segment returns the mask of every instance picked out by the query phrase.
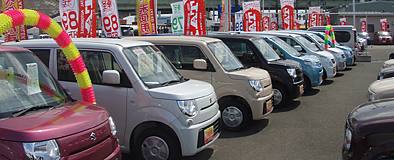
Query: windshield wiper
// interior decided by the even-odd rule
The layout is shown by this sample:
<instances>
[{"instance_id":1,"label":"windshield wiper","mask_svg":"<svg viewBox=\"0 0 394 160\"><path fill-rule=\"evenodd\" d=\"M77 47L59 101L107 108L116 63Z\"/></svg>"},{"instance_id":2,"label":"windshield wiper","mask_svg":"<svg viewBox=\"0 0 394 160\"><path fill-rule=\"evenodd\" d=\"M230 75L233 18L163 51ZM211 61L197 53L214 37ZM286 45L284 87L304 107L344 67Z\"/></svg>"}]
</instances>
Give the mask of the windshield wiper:
<instances>
[{"instance_id":1,"label":"windshield wiper","mask_svg":"<svg viewBox=\"0 0 394 160\"><path fill-rule=\"evenodd\" d=\"M50 108L47 110L50 110L57 107L58 106L47 105L44 105L40 106L36 106L29 108L27 108L13 112L12 111L13 117L18 117L23 115L27 113L28 112L32 111L37 110L48 108ZM61 103L60 104L61 106Z\"/></svg>"},{"instance_id":2,"label":"windshield wiper","mask_svg":"<svg viewBox=\"0 0 394 160\"><path fill-rule=\"evenodd\" d=\"M171 83L180 82L180 80L172 80L162 83L161 84L161 85L166 86Z\"/></svg>"}]
</instances>

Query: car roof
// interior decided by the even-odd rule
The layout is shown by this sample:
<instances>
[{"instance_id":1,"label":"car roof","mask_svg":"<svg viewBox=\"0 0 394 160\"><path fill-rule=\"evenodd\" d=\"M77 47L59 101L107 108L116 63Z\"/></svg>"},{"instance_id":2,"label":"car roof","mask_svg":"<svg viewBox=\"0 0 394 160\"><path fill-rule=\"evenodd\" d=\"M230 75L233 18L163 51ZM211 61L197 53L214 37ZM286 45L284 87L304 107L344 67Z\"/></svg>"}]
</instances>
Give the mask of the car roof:
<instances>
[{"instance_id":1,"label":"car roof","mask_svg":"<svg viewBox=\"0 0 394 160\"><path fill-rule=\"evenodd\" d=\"M291 33L285 32L287 33L276 31L266 31L262 32L247 32L250 33L254 33L264 35L273 35L277 37L288 37L288 36L292 37L299 36L299 35Z\"/></svg>"},{"instance_id":2,"label":"car roof","mask_svg":"<svg viewBox=\"0 0 394 160\"><path fill-rule=\"evenodd\" d=\"M165 42L177 42L181 41L186 43L205 42L205 43L221 41L221 40L213 38L206 37L200 36L132 36L130 37L122 37L122 39L126 39L144 41L152 41L158 42L156 41Z\"/></svg>"},{"instance_id":3,"label":"car roof","mask_svg":"<svg viewBox=\"0 0 394 160\"><path fill-rule=\"evenodd\" d=\"M207 37L222 38L240 39L248 39L248 40L256 38L262 38L255 35L241 34L243 35L239 34L217 34L215 35L207 35Z\"/></svg>"},{"instance_id":4,"label":"car roof","mask_svg":"<svg viewBox=\"0 0 394 160\"><path fill-rule=\"evenodd\" d=\"M126 48L135 46L148 45L154 45L148 42L135 41L123 39L107 38L72 38L72 40L75 45L79 45L83 44L90 45L98 44L103 45L116 45L121 46ZM58 43L55 43L54 39L34 39L30 40L25 40L18 42L10 42L2 43L6 45L8 44L12 45L13 44L19 44L24 46L25 47L37 47L45 45L47 47L58 47Z\"/></svg>"},{"instance_id":5,"label":"car roof","mask_svg":"<svg viewBox=\"0 0 394 160\"><path fill-rule=\"evenodd\" d=\"M7 45L0 45L0 52L9 51L29 51L28 49L20 47Z\"/></svg>"}]
</instances>

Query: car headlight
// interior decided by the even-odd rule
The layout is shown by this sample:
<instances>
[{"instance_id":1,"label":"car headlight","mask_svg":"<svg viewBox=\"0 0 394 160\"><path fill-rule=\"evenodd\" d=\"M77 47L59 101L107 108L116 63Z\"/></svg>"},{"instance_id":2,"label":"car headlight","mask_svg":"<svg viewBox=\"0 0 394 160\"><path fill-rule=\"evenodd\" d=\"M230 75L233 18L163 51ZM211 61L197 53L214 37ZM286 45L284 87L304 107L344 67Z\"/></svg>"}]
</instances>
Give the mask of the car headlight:
<instances>
[{"instance_id":1,"label":"car headlight","mask_svg":"<svg viewBox=\"0 0 394 160\"><path fill-rule=\"evenodd\" d=\"M34 160L38 159L39 160L59 160L60 158L60 153L59 148L55 140L47 140L49 141L35 142L23 143L23 146L26 154L29 159Z\"/></svg>"},{"instance_id":2,"label":"car headlight","mask_svg":"<svg viewBox=\"0 0 394 160\"><path fill-rule=\"evenodd\" d=\"M320 56L322 60L329 64L331 67L333 64L330 59L324 56Z\"/></svg>"},{"instance_id":3,"label":"car headlight","mask_svg":"<svg viewBox=\"0 0 394 160\"><path fill-rule=\"evenodd\" d=\"M345 132L344 145L345 149L348 150L349 150L351 146L352 136L352 132L347 128Z\"/></svg>"},{"instance_id":4,"label":"car headlight","mask_svg":"<svg viewBox=\"0 0 394 160\"><path fill-rule=\"evenodd\" d=\"M373 93L369 93L368 100L369 101L374 101L375 99L375 95Z\"/></svg>"},{"instance_id":5,"label":"car headlight","mask_svg":"<svg viewBox=\"0 0 394 160\"><path fill-rule=\"evenodd\" d=\"M108 118L110 126L112 135L115 136L116 136L117 131L116 128L115 124L112 118L113 117L109 117L109 120Z\"/></svg>"},{"instance_id":6,"label":"car headlight","mask_svg":"<svg viewBox=\"0 0 394 160\"><path fill-rule=\"evenodd\" d=\"M382 38L383 37L379 37L380 41Z\"/></svg>"},{"instance_id":7,"label":"car headlight","mask_svg":"<svg viewBox=\"0 0 394 160\"><path fill-rule=\"evenodd\" d=\"M261 92L263 88L261 84L261 81L259 80L249 80L249 83L250 85L255 91L260 92Z\"/></svg>"},{"instance_id":8,"label":"car headlight","mask_svg":"<svg viewBox=\"0 0 394 160\"><path fill-rule=\"evenodd\" d=\"M291 68L289 69L287 69L288 74L294 79L297 77L296 70L297 69Z\"/></svg>"},{"instance_id":9,"label":"car headlight","mask_svg":"<svg viewBox=\"0 0 394 160\"><path fill-rule=\"evenodd\" d=\"M305 65L312 66L316 66L317 64L312 61L314 60L310 59L303 59Z\"/></svg>"},{"instance_id":10,"label":"car headlight","mask_svg":"<svg viewBox=\"0 0 394 160\"><path fill-rule=\"evenodd\" d=\"M184 114L191 117L197 114L197 109L195 100L180 100L182 101L177 101L178 106L183 114Z\"/></svg>"}]
</instances>

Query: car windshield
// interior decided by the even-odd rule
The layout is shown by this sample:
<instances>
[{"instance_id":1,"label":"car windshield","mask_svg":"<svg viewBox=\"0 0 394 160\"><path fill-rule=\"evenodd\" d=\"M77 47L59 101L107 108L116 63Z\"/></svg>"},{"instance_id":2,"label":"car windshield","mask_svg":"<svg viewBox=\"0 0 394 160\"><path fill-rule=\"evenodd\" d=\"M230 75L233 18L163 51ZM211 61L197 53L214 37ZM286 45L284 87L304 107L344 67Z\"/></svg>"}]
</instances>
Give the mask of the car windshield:
<instances>
[{"instance_id":1,"label":"car windshield","mask_svg":"<svg viewBox=\"0 0 394 160\"><path fill-rule=\"evenodd\" d=\"M319 51L319 49L315 46L317 45L314 45L309 41L305 38L301 36L295 36L297 40L311 50L315 52Z\"/></svg>"},{"instance_id":2,"label":"car windshield","mask_svg":"<svg viewBox=\"0 0 394 160\"><path fill-rule=\"evenodd\" d=\"M390 36L389 32L379 32L379 36Z\"/></svg>"},{"instance_id":3,"label":"car windshield","mask_svg":"<svg viewBox=\"0 0 394 160\"><path fill-rule=\"evenodd\" d=\"M367 38L368 37L368 33L366 32L359 32L358 35L362 38Z\"/></svg>"},{"instance_id":4,"label":"car windshield","mask_svg":"<svg viewBox=\"0 0 394 160\"><path fill-rule=\"evenodd\" d=\"M271 46L270 46L261 38L257 38L252 40L253 43L261 53L265 59L269 62L279 60L280 58L278 54L273 50Z\"/></svg>"},{"instance_id":5,"label":"car windshield","mask_svg":"<svg viewBox=\"0 0 394 160\"><path fill-rule=\"evenodd\" d=\"M46 66L31 53L26 51L1 51L0 56L0 119L14 117L17 112L21 112L35 108L54 108L55 106L59 106L72 100L64 91L57 81L48 70Z\"/></svg>"},{"instance_id":6,"label":"car windshield","mask_svg":"<svg viewBox=\"0 0 394 160\"><path fill-rule=\"evenodd\" d=\"M230 49L221 41L217 41L219 42L214 42L208 43L208 46L211 51L215 57L222 66L226 71L235 71L240 69L244 67L241 62L237 59Z\"/></svg>"},{"instance_id":7,"label":"car windshield","mask_svg":"<svg viewBox=\"0 0 394 160\"><path fill-rule=\"evenodd\" d=\"M277 37L272 37L274 38L270 38L272 42L273 41L275 43L286 52L294 56L298 56L297 57L301 55L299 52L285 42L281 39Z\"/></svg>"},{"instance_id":8,"label":"car windshield","mask_svg":"<svg viewBox=\"0 0 394 160\"><path fill-rule=\"evenodd\" d=\"M181 82L182 78L180 74L172 64L168 60L157 47L153 46L139 46L137 47L124 48L123 52L127 58L127 59L143 82L148 88L153 88L165 86L171 84L169 83L174 83Z\"/></svg>"},{"instance_id":9,"label":"car windshield","mask_svg":"<svg viewBox=\"0 0 394 160\"><path fill-rule=\"evenodd\" d=\"M320 37L314 34L310 34L312 38L313 38L317 41L318 41L321 46L324 46L325 44L324 39L323 39Z\"/></svg>"}]
</instances>

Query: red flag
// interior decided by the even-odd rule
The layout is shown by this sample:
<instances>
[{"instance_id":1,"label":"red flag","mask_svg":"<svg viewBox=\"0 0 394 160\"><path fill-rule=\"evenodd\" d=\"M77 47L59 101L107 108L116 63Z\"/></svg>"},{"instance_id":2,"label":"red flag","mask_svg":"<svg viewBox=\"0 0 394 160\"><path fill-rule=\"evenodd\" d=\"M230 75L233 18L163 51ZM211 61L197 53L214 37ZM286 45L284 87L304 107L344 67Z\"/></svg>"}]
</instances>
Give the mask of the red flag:
<instances>
[{"instance_id":1,"label":"red flag","mask_svg":"<svg viewBox=\"0 0 394 160\"><path fill-rule=\"evenodd\" d=\"M294 0L281 0L281 12L282 20L283 30L293 30L294 28Z\"/></svg>"},{"instance_id":2,"label":"red flag","mask_svg":"<svg viewBox=\"0 0 394 160\"><path fill-rule=\"evenodd\" d=\"M270 30L278 30L278 25L276 17L272 17L274 18L271 18L270 26L271 26Z\"/></svg>"},{"instance_id":3,"label":"red flag","mask_svg":"<svg viewBox=\"0 0 394 160\"><path fill-rule=\"evenodd\" d=\"M78 37L83 38L93 38L97 37L97 18L96 14L97 10L96 0L80 0L79 7L79 17L78 21L80 22L78 28Z\"/></svg>"},{"instance_id":4,"label":"red flag","mask_svg":"<svg viewBox=\"0 0 394 160\"><path fill-rule=\"evenodd\" d=\"M5 40L6 42L10 41L14 41L18 39L21 40L27 40L27 30L25 25L20 25L22 26L16 26L11 28L4 33L5 35ZM17 9L24 9L24 5L23 0L2 0L2 9L4 12L7 11Z\"/></svg>"},{"instance_id":5,"label":"red flag","mask_svg":"<svg viewBox=\"0 0 394 160\"><path fill-rule=\"evenodd\" d=\"M346 18L340 18L340 25L346 25Z\"/></svg>"},{"instance_id":6,"label":"red flag","mask_svg":"<svg viewBox=\"0 0 394 160\"><path fill-rule=\"evenodd\" d=\"M387 20L385 17L384 19L380 19L380 23L381 21L380 25L381 23L381 31L387 31Z\"/></svg>"},{"instance_id":7,"label":"red flag","mask_svg":"<svg viewBox=\"0 0 394 160\"><path fill-rule=\"evenodd\" d=\"M156 26L157 28L156 21L155 6L155 0L150 0L150 7L151 25L152 30L151 31L152 34L157 34L157 31Z\"/></svg>"},{"instance_id":8,"label":"red flag","mask_svg":"<svg viewBox=\"0 0 394 160\"><path fill-rule=\"evenodd\" d=\"M330 17L329 12L326 12L325 17L326 17L326 21L327 25L330 25Z\"/></svg>"},{"instance_id":9,"label":"red flag","mask_svg":"<svg viewBox=\"0 0 394 160\"><path fill-rule=\"evenodd\" d=\"M360 24L361 28L360 26L361 29L361 32L367 32L367 19L365 18L361 18L360 20L361 26Z\"/></svg>"},{"instance_id":10,"label":"red flag","mask_svg":"<svg viewBox=\"0 0 394 160\"><path fill-rule=\"evenodd\" d=\"M319 16L320 10L320 6L318 7L309 7L309 27L319 26L320 24L320 20L319 22L320 18Z\"/></svg>"},{"instance_id":11,"label":"red flag","mask_svg":"<svg viewBox=\"0 0 394 160\"><path fill-rule=\"evenodd\" d=\"M263 31L267 31L271 29L269 28L270 24L270 14L263 14L262 22L263 26Z\"/></svg>"},{"instance_id":12,"label":"red flag","mask_svg":"<svg viewBox=\"0 0 394 160\"><path fill-rule=\"evenodd\" d=\"M243 16L243 24L244 30L245 32L256 31L261 31L262 29L261 23L262 24L260 9L260 1L253 1L251 2L243 2L244 15Z\"/></svg>"},{"instance_id":13,"label":"red flag","mask_svg":"<svg viewBox=\"0 0 394 160\"><path fill-rule=\"evenodd\" d=\"M206 35L205 13L205 1L203 0L183 0L184 4L184 11L185 17L184 22L185 27L184 28L184 35Z\"/></svg>"}]
</instances>

